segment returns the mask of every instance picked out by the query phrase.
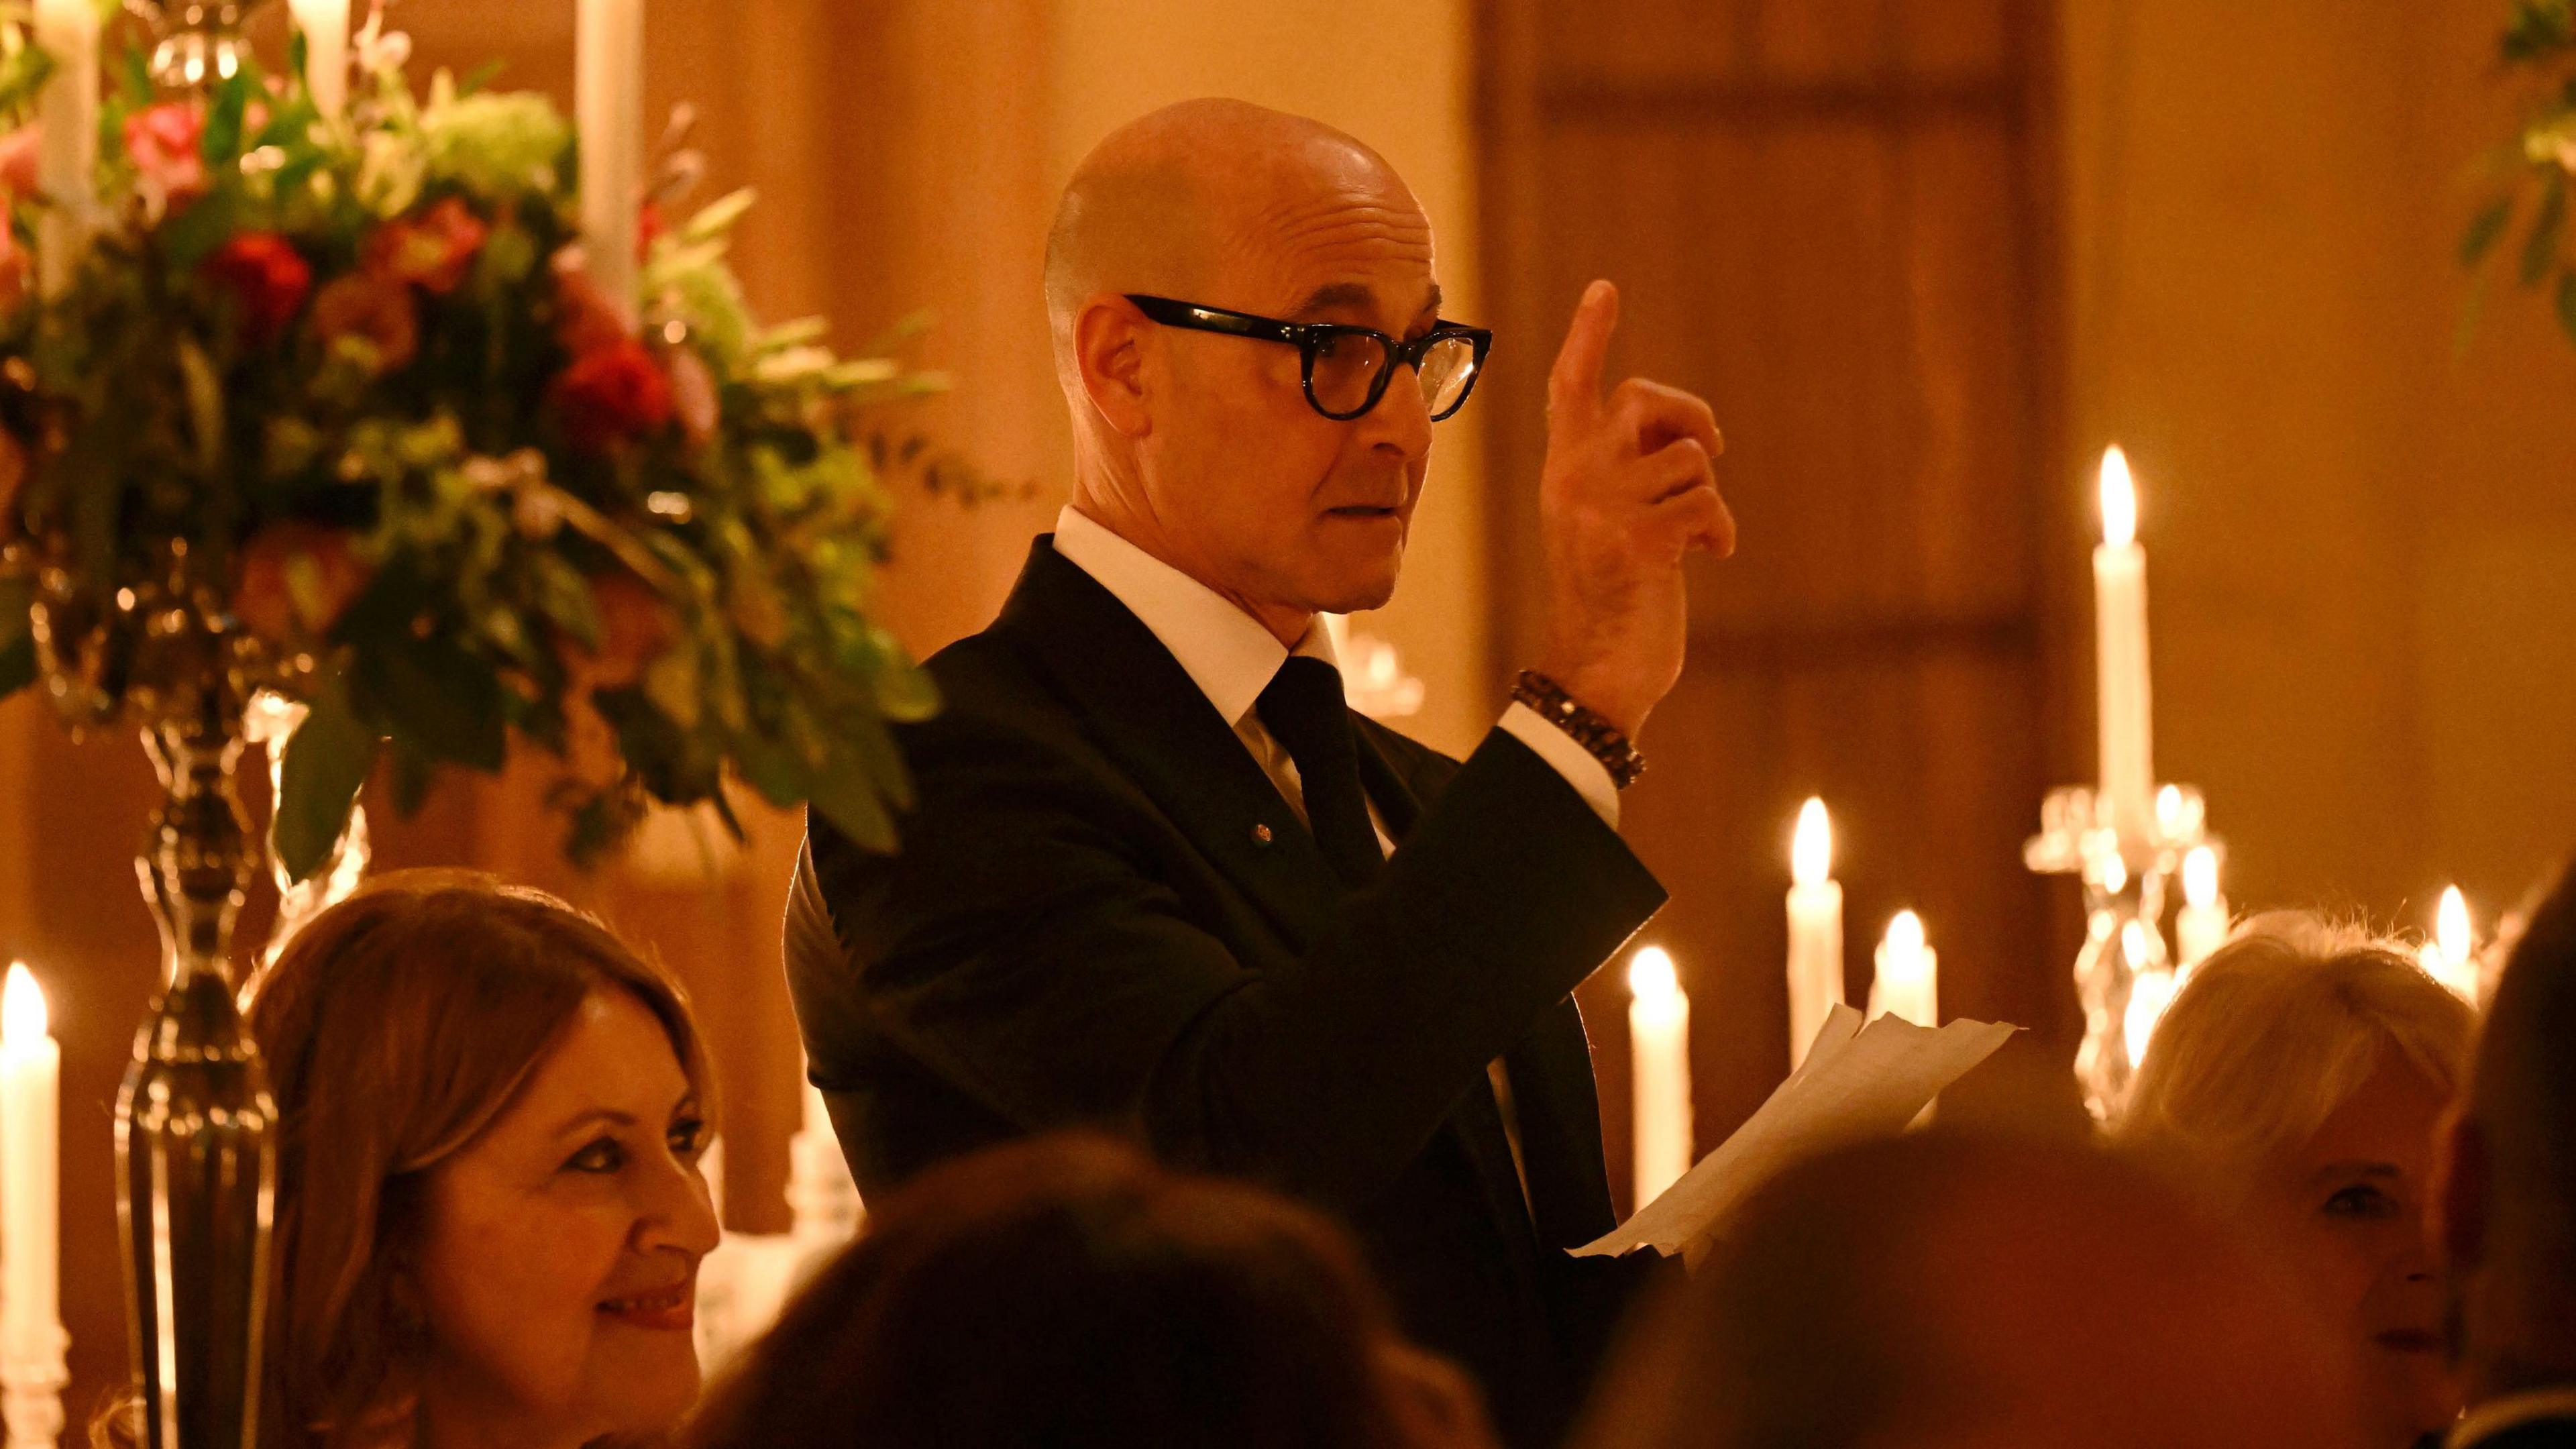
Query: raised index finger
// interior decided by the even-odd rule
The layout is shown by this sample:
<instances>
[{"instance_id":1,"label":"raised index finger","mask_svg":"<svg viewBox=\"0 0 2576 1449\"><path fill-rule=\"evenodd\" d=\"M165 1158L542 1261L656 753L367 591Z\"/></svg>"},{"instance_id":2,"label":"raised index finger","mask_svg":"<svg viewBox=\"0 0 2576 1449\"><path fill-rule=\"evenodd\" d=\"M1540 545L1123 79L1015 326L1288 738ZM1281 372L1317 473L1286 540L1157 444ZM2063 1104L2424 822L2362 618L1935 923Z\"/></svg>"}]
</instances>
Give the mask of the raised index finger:
<instances>
[{"instance_id":1,"label":"raised index finger","mask_svg":"<svg viewBox=\"0 0 2576 1449\"><path fill-rule=\"evenodd\" d=\"M1589 417L1599 409L1608 348L1618 317L1618 296L1615 286L1606 280L1596 280L1587 288L1577 308L1550 375L1550 408L1557 415L1576 418Z\"/></svg>"}]
</instances>

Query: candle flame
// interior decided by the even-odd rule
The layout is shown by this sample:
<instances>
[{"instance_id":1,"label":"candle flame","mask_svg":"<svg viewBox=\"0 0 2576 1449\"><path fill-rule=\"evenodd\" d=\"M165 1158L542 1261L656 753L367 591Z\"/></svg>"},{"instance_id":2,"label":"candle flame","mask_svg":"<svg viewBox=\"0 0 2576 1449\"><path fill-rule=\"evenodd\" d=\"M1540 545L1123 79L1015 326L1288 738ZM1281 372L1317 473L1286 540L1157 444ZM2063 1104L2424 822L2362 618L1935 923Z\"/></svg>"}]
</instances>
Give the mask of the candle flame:
<instances>
[{"instance_id":1,"label":"candle flame","mask_svg":"<svg viewBox=\"0 0 2576 1449\"><path fill-rule=\"evenodd\" d=\"M2128 881L2128 874L2124 858L2114 852L2105 855L2100 862L2101 887L2106 893L2117 894L2124 890Z\"/></svg>"},{"instance_id":2,"label":"candle flame","mask_svg":"<svg viewBox=\"0 0 2576 1449\"><path fill-rule=\"evenodd\" d=\"M1632 957L1628 977L1633 995L1640 1000L1665 1001L1679 993L1676 967L1668 951L1661 947L1649 945L1639 948Z\"/></svg>"},{"instance_id":3,"label":"candle flame","mask_svg":"<svg viewBox=\"0 0 2576 1449\"><path fill-rule=\"evenodd\" d=\"M1883 939L1884 948L1892 955L1919 955L1926 947L1927 939L1924 925L1918 914L1910 909L1900 910L1890 921Z\"/></svg>"},{"instance_id":4,"label":"candle flame","mask_svg":"<svg viewBox=\"0 0 2576 1449\"><path fill-rule=\"evenodd\" d=\"M2216 853L2210 846L2196 846L2186 854L2182 871L2184 892L2187 905L2195 908L2206 909L2216 904L2219 893L2219 871Z\"/></svg>"},{"instance_id":5,"label":"candle flame","mask_svg":"<svg viewBox=\"0 0 2576 1449\"><path fill-rule=\"evenodd\" d=\"M1829 815L1820 798L1810 797L1802 806L1794 833L1791 857L1794 883L1801 886L1821 885L1831 875L1832 839Z\"/></svg>"},{"instance_id":6,"label":"candle flame","mask_svg":"<svg viewBox=\"0 0 2576 1449\"><path fill-rule=\"evenodd\" d=\"M2457 885L2447 887L2440 899L2436 916L2436 937L2441 953L2455 968L2469 961L2474 951L2473 930L2464 897Z\"/></svg>"},{"instance_id":7,"label":"candle flame","mask_svg":"<svg viewBox=\"0 0 2576 1449\"><path fill-rule=\"evenodd\" d=\"M48 1010L43 991L24 962L13 962L6 972L5 985L0 985L0 1044L12 1047L32 1044L43 1039L49 1032Z\"/></svg>"},{"instance_id":8,"label":"candle flame","mask_svg":"<svg viewBox=\"0 0 2576 1449\"><path fill-rule=\"evenodd\" d=\"M2106 449L2100 468L2100 503L2105 545L2124 548L2134 542L2137 510L2137 495L2124 451L2115 444Z\"/></svg>"}]
</instances>

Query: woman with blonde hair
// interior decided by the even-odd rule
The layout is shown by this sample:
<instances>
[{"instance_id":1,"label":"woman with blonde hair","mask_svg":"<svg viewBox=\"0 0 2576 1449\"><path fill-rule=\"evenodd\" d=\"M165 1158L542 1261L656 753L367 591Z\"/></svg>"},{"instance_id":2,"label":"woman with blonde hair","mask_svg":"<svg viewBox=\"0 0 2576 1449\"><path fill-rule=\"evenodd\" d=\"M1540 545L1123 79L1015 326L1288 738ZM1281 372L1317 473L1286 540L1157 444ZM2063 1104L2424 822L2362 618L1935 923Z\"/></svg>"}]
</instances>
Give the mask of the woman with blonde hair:
<instances>
[{"instance_id":1,"label":"woman with blonde hair","mask_svg":"<svg viewBox=\"0 0 2576 1449\"><path fill-rule=\"evenodd\" d=\"M282 1124L260 1449L499 1445L560 1449L661 1435L691 1406L699 1384L691 1329L696 1265L719 1235L697 1159L706 1137L707 1070L681 989L592 918L549 896L461 871L390 874L311 922L257 983L248 1024L267 1062Z\"/></svg>"},{"instance_id":2,"label":"woman with blonde hair","mask_svg":"<svg viewBox=\"0 0 2576 1449\"><path fill-rule=\"evenodd\" d=\"M2378 1447L2398 1449L2443 1430L2460 1411L2459 1390L2446 1362L2440 1293L2422 1224L2436 1125L2463 1081L2474 1027L2473 1010L2423 971L2402 947L2301 912L2257 917L2197 967L2155 1031L2118 1130L2125 1140L2182 1168L2272 1239L2360 1358L2364 1413Z\"/></svg>"}]
</instances>

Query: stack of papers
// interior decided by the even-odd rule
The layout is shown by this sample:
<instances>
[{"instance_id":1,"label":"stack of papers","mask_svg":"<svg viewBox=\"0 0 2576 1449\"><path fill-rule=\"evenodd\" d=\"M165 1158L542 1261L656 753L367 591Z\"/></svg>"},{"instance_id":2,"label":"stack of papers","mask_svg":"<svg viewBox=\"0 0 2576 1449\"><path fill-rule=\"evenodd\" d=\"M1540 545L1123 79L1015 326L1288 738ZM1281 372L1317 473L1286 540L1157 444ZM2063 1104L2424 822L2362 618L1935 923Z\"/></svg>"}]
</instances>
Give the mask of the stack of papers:
<instances>
[{"instance_id":1,"label":"stack of papers","mask_svg":"<svg viewBox=\"0 0 2576 1449\"><path fill-rule=\"evenodd\" d=\"M1667 1255L1681 1253L1693 1267L1705 1256L1730 1209L1790 1163L1853 1141L1901 1132L1945 1087L1992 1054L2018 1027L1957 1019L1933 1030L1888 1015L1867 1021L1851 1006L1836 1004L1803 1062L1743 1126L1666 1191L1609 1234L1572 1252L1577 1256L1613 1256L1650 1246Z\"/></svg>"}]
</instances>

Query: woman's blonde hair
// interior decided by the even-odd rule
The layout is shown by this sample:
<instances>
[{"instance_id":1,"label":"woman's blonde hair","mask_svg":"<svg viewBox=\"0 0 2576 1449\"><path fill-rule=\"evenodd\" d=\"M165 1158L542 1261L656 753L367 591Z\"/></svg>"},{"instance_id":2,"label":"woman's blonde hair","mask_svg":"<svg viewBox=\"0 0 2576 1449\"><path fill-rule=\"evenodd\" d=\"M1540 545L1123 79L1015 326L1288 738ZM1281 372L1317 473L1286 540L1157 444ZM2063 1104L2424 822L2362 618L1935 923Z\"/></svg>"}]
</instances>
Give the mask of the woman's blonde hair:
<instances>
[{"instance_id":1,"label":"woman's blonde hair","mask_svg":"<svg viewBox=\"0 0 2576 1449\"><path fill-rule=\"evenodd\" d=\"M653 1013L703 1101L710 1078L683 991L663 970L624 944L599 921L552 896L469 871L421 870L387 874L311 921L256 983L247 1023L266 1061L282 1124L259 1442L262 1449L334 1449L385 1442L409 1443L408 1418L424 1330L397 1281L419 1228L421 1175L471 1142L504 1111L592 994L622 989Z\"/></svg>"},{"instance_id":2,"label":"woman's blonde hair","mask_svg":"<svg viewBox=\"0 0 2576 1449\"><path fill-rule=\"evenodd\" d=\"M2196 967L2157 1027L2117 1130L2138 1147L2237 1172L2293 1151L2315 1134L2339 1106L2395 1053L2447 1096L2464 1081L2474 1029L2474 1011L2422 969L2402 945L2303 911L2258 915Z\"/></svg>"}]
</instances>

